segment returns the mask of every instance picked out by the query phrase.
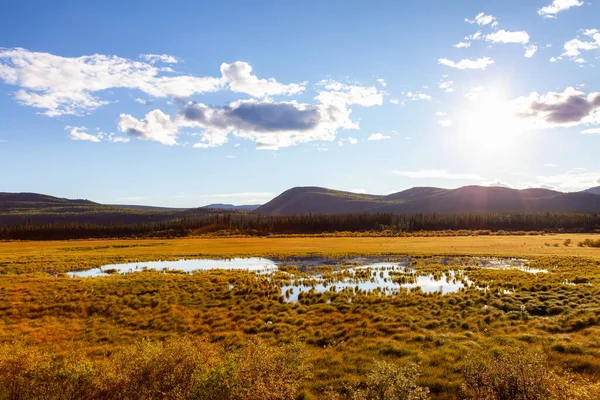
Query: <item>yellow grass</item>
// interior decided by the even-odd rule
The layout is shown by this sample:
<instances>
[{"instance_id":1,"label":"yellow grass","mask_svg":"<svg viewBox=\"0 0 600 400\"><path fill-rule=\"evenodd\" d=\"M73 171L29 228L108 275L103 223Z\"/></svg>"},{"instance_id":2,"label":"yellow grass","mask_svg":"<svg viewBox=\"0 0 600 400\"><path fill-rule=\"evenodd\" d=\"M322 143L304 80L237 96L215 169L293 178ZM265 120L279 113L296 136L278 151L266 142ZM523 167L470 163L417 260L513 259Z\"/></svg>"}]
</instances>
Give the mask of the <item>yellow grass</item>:
<instances>
[{"instance_id":1,"label":"yellow grass","mask_svg":"<svg viewBox=\"0 0 600 400\"><path fill-rule=\"evenodd\" d=\"M284 257L317 255L324 256L336 256L348 254L375 255L389 254L400 255L459 255L515 257L540 257L544 256L581 257L600 260L600 248L578 247L576 243L595 236L588 234L559 234L558 235L526 236L420 237L396 238L331 238L309 237L286 238L195 238L160 240L91 240L24 242L0 242L0 272L62 271L93 268L107 263L205 257L270 256ZM573 240L570 246L562 245L567 238Z\"/></svg>"}]
</instances>

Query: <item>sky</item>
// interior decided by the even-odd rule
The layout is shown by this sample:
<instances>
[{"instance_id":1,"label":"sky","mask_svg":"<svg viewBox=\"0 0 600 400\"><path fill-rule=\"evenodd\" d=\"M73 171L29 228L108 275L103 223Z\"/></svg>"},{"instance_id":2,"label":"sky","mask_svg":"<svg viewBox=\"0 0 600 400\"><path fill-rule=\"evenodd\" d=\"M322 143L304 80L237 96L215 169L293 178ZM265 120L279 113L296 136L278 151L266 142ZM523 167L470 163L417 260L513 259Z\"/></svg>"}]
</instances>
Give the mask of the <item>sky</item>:
<instances>
[{"instance_id":1,"label":"sky","mask_svg":"<svg viewBox=\"0 0 600 400\"><path fill-rule=\"evenodd\" d=\"M571 192L600 185L600 0L322 1L104 1L100 2L0 0L0 192L34 192L111 204L138 204L193 208L211 203L260 204L295 186L319 186L361 193L386 194L417 186L454 188L466 185L503 186L517 188L539 187Z\"/></svg>"}]
</instances>

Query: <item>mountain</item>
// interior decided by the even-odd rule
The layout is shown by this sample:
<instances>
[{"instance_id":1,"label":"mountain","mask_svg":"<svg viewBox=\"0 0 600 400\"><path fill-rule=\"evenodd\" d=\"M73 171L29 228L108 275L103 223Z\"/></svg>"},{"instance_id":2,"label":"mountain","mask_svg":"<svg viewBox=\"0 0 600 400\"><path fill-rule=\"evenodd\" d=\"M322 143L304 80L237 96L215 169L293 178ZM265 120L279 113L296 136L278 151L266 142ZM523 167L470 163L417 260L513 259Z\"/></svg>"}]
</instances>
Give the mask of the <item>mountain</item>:
<instances>
[{"instance_id":1,"label":"mountain","mask_svg":"<svg viewBox=\"0 0 600 400\"><path fill-rule=\"evenodd\" d=\"M111 223L134 224L168 221L183 218L191 218L218 212L214 210L203 208L182 209L131 205L107 205L93 202L88 200L59 198L42 194L30 193L0 193L0 226L6 227L24 223L40 224L51 223L74 223L107 224Z\"/></svg>"},{"instance_id":2,"label":"mountain","mask_svg":"<svg viewBox=\"0 0 600 400\"><path fill-rule=\"evenodd\" d=\"M587 189L582 191L584 193L589 193L593 194L600 195L600 186L596 187L595 187Z\"/></svg>"},{"instance_id":3,"label":"mountain","mask_svg":"<svg viewBox=\"0 0 600 400\"><path fill-rule=\"evenodd\" d=\"M521 190L499 187L466 186L456 189L444 189L428 187L418 187L385 196L353 193L317 187L297 187L286 191L271 201L255 210L260 213L278 215L309 214L327 214L391 212L397 213L402 212L410 213L419 212L480 212L525 211L541 212L548 211L573 211L600 212L600 196L589 192L566 193L545 189L525 189Z\"/></svg>"},{"instance_id":4,"label":"mountain","mask_svg":"<svg viewBox=\"0 0 600 400\"><path fill-rule=\"evenodd\" d=\"M227 204L218 203L214 204L211 204L201 207L205 209L224 210L230 210L249 211L253 211L260 207L262 205L243 205L235 206L237 205Z\"/></svg>"},{"instance_id":5,"label":"mountain","mask_svg":"<svg viewBox=\"0 0 600 400\"><path fill-rule=\"evenodd\" d=\"M8 212L23 211L27 210L32 211L43 209L77 209L101 206L100 204L92 202L88 200L60 198L42 194L32 193L8 193L0 192L0 212Z\"/></svg>"}]
</instances>

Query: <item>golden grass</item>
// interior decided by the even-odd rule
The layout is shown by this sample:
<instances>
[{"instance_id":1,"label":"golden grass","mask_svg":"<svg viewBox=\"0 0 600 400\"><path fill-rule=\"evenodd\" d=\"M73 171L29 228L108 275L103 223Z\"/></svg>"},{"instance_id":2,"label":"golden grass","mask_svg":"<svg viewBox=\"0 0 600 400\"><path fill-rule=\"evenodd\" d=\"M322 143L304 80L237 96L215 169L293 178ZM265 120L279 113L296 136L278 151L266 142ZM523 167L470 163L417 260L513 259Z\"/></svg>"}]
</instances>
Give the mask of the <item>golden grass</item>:
<instances>
[{"instance_id":1,"label":"golden grass","mask_svg":"<svg viewBox=\"0 0 600 400\"><path fill-rule=\"evenodd\" d=\"M332 238L310 237L286 238L195 238L160 240L89 240L22 242L0 242L0 272L66 271L93 268L109 263L207 257L237 257L248 256L281 257L304 256L384 255L446 255L520 257L583 257L600 261L600 248L578 247L577 243L595 236L588 234L558 234L556 235L529 236L416 237L396 238ZM573 242L570 246L562 245L568 238Z\"/></svg>"},{"instance_id":2,"label":"golden grass","mask_svg":"<svg viewBox=\"0 0 600 400\"><path fill-rule=\"evenodd\" d=\"M198 238L163 240L95 240L0 243L0 343L24 337L35 348L62 351L74 342L93 359L118 351L142 338L157 340L183 336L200 337L233 349L251 337L259 337L270 345L287 343L296 339L310 346L314 378L306 386L313 393L323 393L328 385L339 387L362 380L376 358L419 363L424 371L419 383L430 388L435 399L456 399L462 382L460 371L473 349L500 351L520 345L545 350L552 364L566 367L593 380L600 376L600 248L578 247L577 243L595 235L564 234L537 236L416 237L400 238ZM186 258L251 256L278 257L316 256L337 257L346 255L438 255L524 257L532 260L536 267L548 269L551 273L534 275L519 271L466 268L469 279L489 288L486 292L475 288L446 295L417 292L386 297L373 293L328 292L308 294L298 303L286 303L281 296L282 281L276 276L270 279L239 271L210 271L192 274L150 272L85 279L52 276L42 272L59 272L97 267L110 263ZM460 262L446 266L433 258L415 259L415 269L429 273L464 267ZM563 284L565 280L583 282L576 286Z\"/></svg>"}]
</instances>

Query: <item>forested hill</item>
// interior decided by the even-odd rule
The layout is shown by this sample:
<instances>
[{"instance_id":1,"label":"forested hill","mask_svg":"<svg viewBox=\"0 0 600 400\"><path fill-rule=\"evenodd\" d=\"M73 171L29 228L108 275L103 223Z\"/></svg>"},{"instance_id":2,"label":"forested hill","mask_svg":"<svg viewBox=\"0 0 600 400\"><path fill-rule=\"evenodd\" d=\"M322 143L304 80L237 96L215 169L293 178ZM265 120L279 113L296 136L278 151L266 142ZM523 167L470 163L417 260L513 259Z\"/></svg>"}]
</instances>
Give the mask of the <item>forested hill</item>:
<instances>
[{"instance_id":1,"label":"forested hill","mask_svg":"<svg viewBox=\"0 0 600 400\"><path fill-rule=\"evenodd\" d=\"M224 211L204 208L181 209L127 205L105 205L87 200L59 198L42 194L30 193L0 193L0 227L7 227L25 223L32 224L54 224L58 223L65 224L73 223L84 224L133 224L166 222L186 218L194 218ZM240 212L235 209L227 212Z\"/></svg>"},{"instance_id":2,"label":"forested hill","mask_svg":"<svg viewBox=\"0 0 600 400\"><path fill-rule=\"evenodd\" d=\"M260 207L256 211L263 214L280 215L317 214L376 213L453 212L543 212L547 211L562 212L600 212L600 195L590 192L565 193L546 189L525 189L521 190L499 187L466 186L456 189L445 189L426 187L413 188L385 196L353 193L317 187L297 187L286 191L271 201Z\"/></svg>"}]
</instances>

